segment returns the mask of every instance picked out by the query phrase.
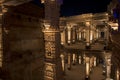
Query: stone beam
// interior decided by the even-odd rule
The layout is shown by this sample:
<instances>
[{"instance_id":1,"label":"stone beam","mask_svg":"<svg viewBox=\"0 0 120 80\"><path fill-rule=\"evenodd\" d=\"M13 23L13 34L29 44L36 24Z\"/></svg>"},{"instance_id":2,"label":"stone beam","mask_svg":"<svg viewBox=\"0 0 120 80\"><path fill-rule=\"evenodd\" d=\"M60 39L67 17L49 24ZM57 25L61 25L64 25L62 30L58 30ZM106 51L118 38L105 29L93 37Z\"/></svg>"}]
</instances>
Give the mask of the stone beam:
<instances>
[{"instance_id":1,"label":"stone beam","mask_svg":"<svg viewBox=\"0 0 120 80\"><path fill-rule=\"evenodd\" d=\"M33 0L3 0L3 5L11 6L15 6L28 2Z\"/></svg>"}]
</instances>

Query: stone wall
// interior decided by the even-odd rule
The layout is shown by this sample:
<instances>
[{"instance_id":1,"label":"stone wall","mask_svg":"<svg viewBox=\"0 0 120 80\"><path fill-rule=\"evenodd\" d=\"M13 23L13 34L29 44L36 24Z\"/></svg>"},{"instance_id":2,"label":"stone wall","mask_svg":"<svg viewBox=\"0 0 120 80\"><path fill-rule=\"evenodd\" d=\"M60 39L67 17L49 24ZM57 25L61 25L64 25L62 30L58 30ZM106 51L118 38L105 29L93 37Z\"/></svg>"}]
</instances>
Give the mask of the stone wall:
<instances>
[{"instance_id":1,"label":"stone wall","mask_svg":"<svg viewBox=\"0 0 120 80\"><path fill-rule=\"evenodd\" d=\"M38 15L40 16L36 16L34 11L33 11L29 13L32 13L28 15L29 12L25 12L26 11L31 11L31 7L29 7L31 5L25 6L23 5L30 4L32 3L27 3L22 5L21 5L17 7L7 8L9 9L8 12L3 15L3 55L4 53L3 61L4 59L3 65L4 71L5 69L8 73L9 79L6 80L43 80L44 70L43 72L44 64L44 42L42 30L41 23L41 17L39 17L44 15L40 14ZM33 8L37 8L36 7L32 5ZM26 8L29 10L23 10L24 8L27 9ZM39 11L39 6L38 9L37 7L38 11ZM19 13L18 11L19 9ZM24 11L24 13L22 12Z\"/></svg>"}]
</instances>

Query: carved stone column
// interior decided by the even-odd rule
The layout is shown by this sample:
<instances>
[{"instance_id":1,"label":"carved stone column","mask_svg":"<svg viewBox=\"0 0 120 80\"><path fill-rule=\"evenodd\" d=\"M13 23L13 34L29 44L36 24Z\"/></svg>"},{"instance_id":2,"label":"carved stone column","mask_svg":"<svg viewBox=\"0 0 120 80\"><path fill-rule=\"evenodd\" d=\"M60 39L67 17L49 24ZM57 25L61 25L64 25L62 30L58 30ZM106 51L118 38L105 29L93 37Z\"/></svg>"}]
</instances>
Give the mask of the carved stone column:
<instances>
[{"instance_id":1,"label":"carved stone column","mask_svg":"<svg viewBox=\"0 0 120 80\"><path fill-rule=\"evenodd\" d=\"M78 57L79 60L78 61L80 65L82 63L82 59L80 55Z\"/></svg>"},{"instance_id":2,"label":"carved stone column","mask_svg":"<svg viewBox=\"0 0 120 80\"><path fill-rule=\"evenodd\" d=\"M105 57L106 67L106 80L107 80L111 79L111 75L110 77L111 73L111 56L112 56L111 52L106 52L104 53Z\"/></svg>"},{"instance_id":3,"label":"carved stone column","mask_svg":"<svg viewBox=\"0 0 120 80\"><path fill-rule=\"evenodd\" d=\"M72 62L73 60L73 65L77 64L76 63L76 54L74 52L73 54L72 58L73 56Z\"/></svg>"},{"instance_id":4,"label":"carved stone column","mask_svg":"<svg viewBox=\"0 0 120 80\"><path fill-rule=\"evenodd\" d=\"M43 33L44 31L45 47L45 67L44 80L63 80L62 69L62 65L60 55L60 37L59 22L59 15L60 3L59 5L60 1L59 3L60 0L44 0L45 8L45 19Z\"/></svg>"},{"instance_id":5,"label":"carved stone column","mask_svg":"<svg viewBox=\"0 0 120 80\"><path fill-rule=\"evenodd\" d=\"M76 39L76 34L75 27L73 27L72 30L72 37L71 35L72 39L72 43L75 43Z\"/></svg>"},{"instance_id":6,"label":"carved stone column","mask_svg":"<svg viewBox=\"0 0 120 80\"><path fill-rule=\"evenodd\" d=\"M90 49L90 22L86 22L87 29L86 32L86 49Z\"/></svg>"},{"instance_id":7,"label":"carved stone column","mask_svg":"<svg viewBox=\"0 0 120 80\"><path fill-rule=\"evenodd\" d=\"M67 41L68 39L67 43L70 44L71 42L71 27L72 26L68 25L67 30L68 34L67 32L68 37Z\"/></svg>"}]
</instances>

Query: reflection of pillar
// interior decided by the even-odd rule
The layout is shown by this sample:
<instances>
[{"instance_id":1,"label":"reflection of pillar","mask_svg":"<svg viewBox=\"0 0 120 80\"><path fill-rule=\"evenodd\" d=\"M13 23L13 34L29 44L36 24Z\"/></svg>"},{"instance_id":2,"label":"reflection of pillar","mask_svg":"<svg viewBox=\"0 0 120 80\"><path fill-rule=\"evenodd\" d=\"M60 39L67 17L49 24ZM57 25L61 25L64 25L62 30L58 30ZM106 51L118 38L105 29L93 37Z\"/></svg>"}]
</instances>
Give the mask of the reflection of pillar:
<instances>
[{"instance_id":1,"label":"reflection of pillar","mask_svg":"<svg viewBox=\"0 0 120 80\"><path fill-rule=\"evenodd\" d=\"M110 79L111 70L111 66L107 65L106 68L107 66L107 79Z\"/></svg>"},{"instance_id":2,"label":"reflection of pillar","mask_svg":"<svg viewBox=\"0 0 120 80\"><path fill-rule=\"evenodd\" d=\"M112 53L108 52L103 53L105 54L106 67L106 73L107 71L106 75L106 79L109 80L110 79L111 71L111 54Z\"/></svg>"},{"instance_id":3,"label":"reflection of pillar","mask_svg":"<svg viewBox=\"0 0 120 80\"><path fill-rule=\"evenodd\" d=\"M96 57L94 57L94 68L96 65Z\"/></svg>"},{"instance_id":4,"label":"reflection of pillar","mask_svg":"<svg viewBox=\"0 0 120 80\"><path fill-rule=\"evenodd\" d=\"M83 58L83 63L84 65L86 61L85 58L86 60L86 55L84 53Z\"/></svg>"},{"instance_id":5,"label":"reflection of pillar","mask_svg":"<svg viewBox=\"0 0 120 80\"><path fill-rule=\"evenodd\" d=\"M67 67L70 71L71 67L71 55L72 54L68 53L68 63Z\"/></svg>"},{"instance_id":6,"label":"reflection of pillar","mask_svg":"<svg viewBox=\"0 0 120 80\"><path fill-rule=\"evenodd\" d=\"M74 53L72 57L73 57L73 64L77 63L76 62L76 55Z\"/></svg>"},{"instance_id":7,"label":"reflection of pillar","mask_svg":"<svg viewBox=\"0 0 120 80\"><path fill-rule=\"evenodd\" d=\"M90 66L89 61L90 63L90 58L88 57L86 57L86 78L89 78Z\"/></svg>"},{"instance_id":8,"label":"reflection of pillar","mask_svg":"<svg viewBox=\"0 0 120 80\"><path fill-rule=\"evenodd\" d=\"M118 69L117 68L116 75L117 79L115 80L120 80L120 74Z\"/></svg>"},{"instance_id":9,"label":"reflection of pillar","mask_svg":"<svg viewBox=\"0 0 120 80\"><path fill-rule=\"evenodd\" d=\"M81 61L81 56L79 54L79 64L81 64L82 60Z\"/></svg>"},{"instance_id":10,"label":"reflection of pillar","mask_svg":"<svg viewBox=\"0 0 120 80\"><path fill-rule=\"evenodd\" d=\"M92 70L93 64L94 57L91 57L90 60L90 72Z\"/></svg>"},{"instance_id":11,"label":"reflection of pillar","mask_svg":"<svg viewBox=\"0 0 120 80\"><path fill-rule=\"evenodd\" d=\"M63 71L65 71L65 67L64 56L65 55L61 54L61 58L62 66Z\"/></svg>"}]
</instances>

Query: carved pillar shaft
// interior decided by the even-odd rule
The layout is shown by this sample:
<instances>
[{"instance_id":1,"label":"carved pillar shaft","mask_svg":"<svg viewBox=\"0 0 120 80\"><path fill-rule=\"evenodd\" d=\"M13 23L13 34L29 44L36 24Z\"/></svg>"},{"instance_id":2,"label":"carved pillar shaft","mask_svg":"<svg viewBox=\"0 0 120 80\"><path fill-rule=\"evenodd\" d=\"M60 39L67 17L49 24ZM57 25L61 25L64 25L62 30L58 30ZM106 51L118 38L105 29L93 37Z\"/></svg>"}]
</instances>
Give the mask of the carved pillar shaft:
<instances>
[{"instance_id":1,"label":"carved pillar shaft","mask_svg":"<svg viewBox=\"0 0 120 80\"><path fill-rule=\"evenodd\" d=\"M105 52L105 54L104 52L105 56L106 68L106 73L107 71L106 75L106 79L108 80L112 77L110 76L111 74L111 56L112 56L111 52Z\"/></svg>"},{"instance_id":2,"label":"carved pillar shaft","mask_svg":"<svg viewBox=\"0 0 120 80\"><path fill-rule=\"evenodd\" d=\"M68 27L68 44L72 43L71 42L71 29L72 28Z\"/></svg>"},{"instance_id":3,"label":"carved pillar shaft","mask_svg":"<svg viewBox=\"0 0 120 80\"><path fill-rule=\"evenodd\" d=\"M60 0L44 0L45 8L45 18L44 27L45 27L43 31L44 32L45 46L45 67L44 80L61 80L63 79L62 72L62 65L60 55L60 38L59 23L59 15L60 5L58 1Z\"/></svg>"},{"instance_id":4,"label":"carved pillar shaft","mask_svg":"<svg viewBox=\"0 0 120 80\"><path fill-rule=\"evenodd\" d=\"M90 22L86 22L87 29L86 32L86 46L90 46Z\"/></svg>"}]
</instances>

